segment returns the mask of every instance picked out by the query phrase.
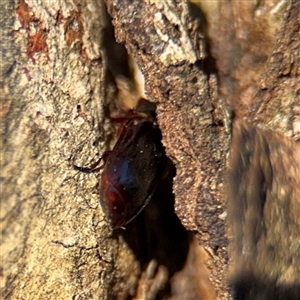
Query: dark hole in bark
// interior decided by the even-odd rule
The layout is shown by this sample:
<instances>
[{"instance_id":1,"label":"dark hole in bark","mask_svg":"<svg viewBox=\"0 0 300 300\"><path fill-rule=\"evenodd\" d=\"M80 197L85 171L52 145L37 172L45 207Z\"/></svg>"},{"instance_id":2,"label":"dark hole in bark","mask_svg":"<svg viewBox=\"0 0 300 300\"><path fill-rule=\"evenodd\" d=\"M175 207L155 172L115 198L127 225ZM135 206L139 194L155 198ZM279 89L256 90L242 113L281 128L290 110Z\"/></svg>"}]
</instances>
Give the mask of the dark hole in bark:
<instances>
[{"instance_id":1,"label":"dark hole in bark","mask_svg":"<svg viewBox=\"0 0 300 300\"><path fill-rule=\"evenodd\" d=\"M150 261L155 259L159 265L163 265L167 268L169 275L169 279L184 267L189 248L189 244L192 238L191 233L185 230L174 211L174 196L172 192L172 184L175 173L175 168L170 160L169 167L169 174L165 179L161 181L148 205L145 208L133 221L126 226L126 230L120 230L118 231L132 250L140 263L142 271L145 270ZM168 282L164 289L157 295L157 299L161 299L169 295L171 291L170 280Z\"/></svg>"}]
</instances>

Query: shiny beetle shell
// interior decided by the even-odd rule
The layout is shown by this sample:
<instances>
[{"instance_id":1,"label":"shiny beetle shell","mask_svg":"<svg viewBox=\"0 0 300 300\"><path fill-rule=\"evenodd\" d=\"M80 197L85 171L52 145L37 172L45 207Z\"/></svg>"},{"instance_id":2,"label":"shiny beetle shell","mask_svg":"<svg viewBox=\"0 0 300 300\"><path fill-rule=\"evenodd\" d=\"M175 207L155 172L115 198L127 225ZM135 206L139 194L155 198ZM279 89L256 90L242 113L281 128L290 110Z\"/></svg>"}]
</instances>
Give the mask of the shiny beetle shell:
<instances>
[{"instance_id":1,"label":"shiny beetle shell","mask_svg":"<svg viewBox=\"0 0 300 300\"><path fill-rule=\"evenodd\" d=\"M116 144L106 159L100 182L100 199L101 205L106 215L110 221L113 229L120 228L132 220L148 203L156 187L164 172L167 158L161 140L161 133L157 125L148 119L137 118L130 120L126 123Z\"/></svg>"}]
</instances>

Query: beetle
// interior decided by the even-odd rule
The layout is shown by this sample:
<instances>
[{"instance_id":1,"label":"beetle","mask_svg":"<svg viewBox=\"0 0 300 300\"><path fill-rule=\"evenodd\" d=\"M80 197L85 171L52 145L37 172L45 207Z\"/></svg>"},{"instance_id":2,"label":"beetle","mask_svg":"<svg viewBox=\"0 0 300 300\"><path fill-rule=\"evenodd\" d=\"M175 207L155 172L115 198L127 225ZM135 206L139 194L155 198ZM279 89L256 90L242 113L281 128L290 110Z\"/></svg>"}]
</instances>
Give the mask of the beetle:
<instances>
[{"instance_id":1,"label":"beetle","mask_svg":"<svg viewBox=\"0 0 300 300\"><path fill-rule=\"evenodd\" d=\"M100 203L105 214L113 229L123 228L128 223L136 217L149 202L159 182L165 176L168 160L162 142L162 135L154 117L143 117L138 114L132 114L130 118L125 122L118 139L112 150L105 152L103 156L90 168L79 167L74 165L72 166L77 170L88 173L99 170L95 168L103 158L104 163L103 170L100 179L99 185Z\"/></svg>"},{"instance_id":2,"label":"beetle","mask_svg":"<svg viewBox=\"0 0 300 300\"><path fill-rule=\"evenodd\" d=\"M114 147L106 156L103 171L100 180L100 202L104 212L109 220L113 229L121 228L135 218L148 203L165 171L167 160L164 148L161 141L162 137L157 124L151 120L146 118L133 118L125 123L119 138Z\"/></svg>"}]
</instances>

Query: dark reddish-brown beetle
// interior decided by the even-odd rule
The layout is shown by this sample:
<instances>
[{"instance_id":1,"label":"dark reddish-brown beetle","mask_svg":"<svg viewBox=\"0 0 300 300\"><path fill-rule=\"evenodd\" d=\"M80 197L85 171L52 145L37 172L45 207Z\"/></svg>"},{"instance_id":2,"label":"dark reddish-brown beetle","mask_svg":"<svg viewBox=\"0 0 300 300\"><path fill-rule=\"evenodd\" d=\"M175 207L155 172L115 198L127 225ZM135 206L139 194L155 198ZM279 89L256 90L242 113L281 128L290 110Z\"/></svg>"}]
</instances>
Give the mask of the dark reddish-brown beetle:
<instances>
[{"instance_id":1,"label":"dark reddish-brown beetle","mask_svg":"<svg viewBox=\"0 0 300 300\"><path fill-rule=\"evenodd\" d=\"M100 202L105 213L110 221L113 228L120 228L133 219L148 203L165 169L167 159L161 141L161 134L157 124L147 119L136 118L128 121L125 125L116 144L106 160L100 181Z\"/></svg>"},{"instance_id":2,"label":"dark reddish-brown beetle","mask_svg":"<svg viewBox=\"0 0 300 300\"><path fill-rule=\"evenodd\" d=\"M161 141L162 137L159 129L154 118L150 117L142 117L138 114L129 118L124 125L118 140L115 145L112 151L108 151L103 155L104 159L104 166L100 181L100 202L105 214L110 222L113 229L122 227L132 220L148 203L165 171L168 158L167 158ZM82 168L74 166L77 170L84 171L89 171L92 169Z\"/></svg>"}]
</instances>

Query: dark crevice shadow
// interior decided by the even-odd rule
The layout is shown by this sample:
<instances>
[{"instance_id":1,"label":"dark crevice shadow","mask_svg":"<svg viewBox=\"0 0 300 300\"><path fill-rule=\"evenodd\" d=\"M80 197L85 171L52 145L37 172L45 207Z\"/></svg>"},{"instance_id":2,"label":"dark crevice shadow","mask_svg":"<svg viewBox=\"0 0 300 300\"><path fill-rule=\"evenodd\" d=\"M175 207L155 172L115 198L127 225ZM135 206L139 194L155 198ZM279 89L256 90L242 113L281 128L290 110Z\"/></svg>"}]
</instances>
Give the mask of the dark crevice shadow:
<instances>
[{"instance_id":1,"label":"dark crevice shadow","mask_svg":"<svg viewBox=\"0 0 300 300\"><path fill-rule=\"evenodd\" d=\"M175 273L184 267L189 248L189 244L192 238L191 233L185 230L174 211L174 196L172 192L172 184L175 173L175 168L170 161L168 168L169 168L169 174L166 178L162 179L154 194L152 199L142 212L131 222L126 226L126 230L117 230L116 233L122 235L125 241L131 249L140 263L143 272L151 260L155 259L159 265L163 265L167 268L170 279ZM161 299L169 294L171 286L169 281L166 287L159 294L156 299Z\"/></svg>"}]
</instances>

